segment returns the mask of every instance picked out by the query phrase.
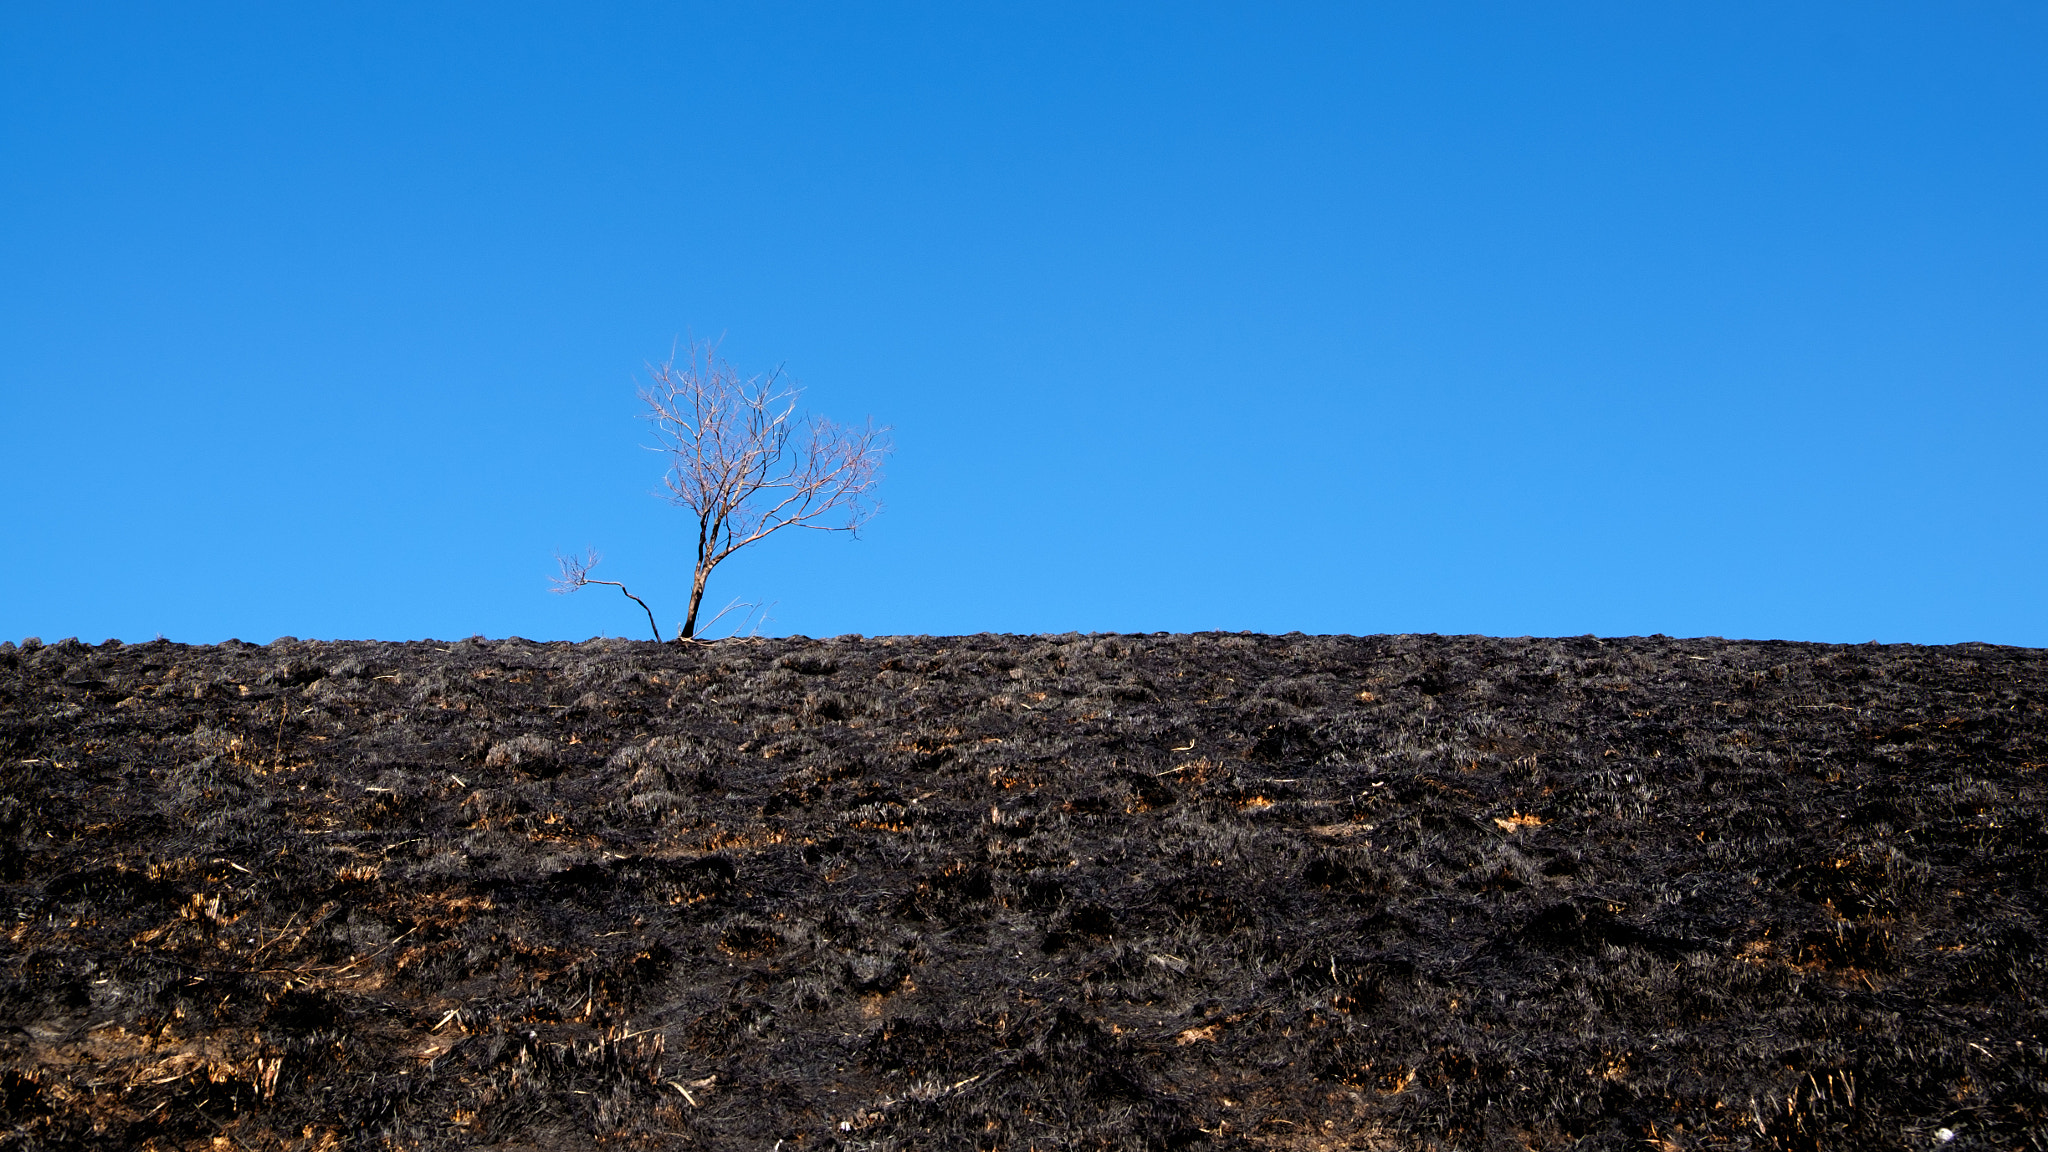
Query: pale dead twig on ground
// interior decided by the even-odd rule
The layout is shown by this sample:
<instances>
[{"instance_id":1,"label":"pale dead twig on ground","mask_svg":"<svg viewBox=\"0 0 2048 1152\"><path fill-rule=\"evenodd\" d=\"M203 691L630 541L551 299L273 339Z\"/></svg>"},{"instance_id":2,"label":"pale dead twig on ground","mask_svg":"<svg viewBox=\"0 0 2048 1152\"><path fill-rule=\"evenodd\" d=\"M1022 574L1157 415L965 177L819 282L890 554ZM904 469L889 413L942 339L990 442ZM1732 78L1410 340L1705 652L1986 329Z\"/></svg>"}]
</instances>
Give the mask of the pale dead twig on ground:
<instances>
[{"instance_id":1,"label":"pale dead twig on ground","mask_svg":"<svg viewBox=\"0 0 2048 1152\"><path fill-rule=\"evenodd\" d=\"M723 639L756 637L769 620L767 610L773 607L773 603L745 602L735 599L722 609L698 629L699 634L712 628L727 615L738 609L746 610L739 623ZM680 638L682 624L678 623L678 637Z\"/></svg>"}]
</instances>

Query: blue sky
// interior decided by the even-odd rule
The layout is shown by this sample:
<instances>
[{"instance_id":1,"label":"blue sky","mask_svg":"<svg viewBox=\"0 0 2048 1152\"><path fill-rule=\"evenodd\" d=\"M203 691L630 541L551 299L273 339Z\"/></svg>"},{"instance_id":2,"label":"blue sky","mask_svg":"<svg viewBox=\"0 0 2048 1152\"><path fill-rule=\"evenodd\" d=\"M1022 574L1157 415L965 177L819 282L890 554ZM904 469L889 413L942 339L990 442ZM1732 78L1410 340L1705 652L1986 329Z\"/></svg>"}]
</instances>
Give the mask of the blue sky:
<instances>
[{"instance_id":1,"label":"blue sky","mask_svg":"<svg viewBox=\"0 0 2048 1152\"><path fill-rule=\"evenodd\" d=\"M742 367L786 366L818 413L895 427L882 513L860 537L784 533L719 568L706 602L769 601L770 634L1201 630L1683 635L2048 645L2048 67L2048 9L2026 4L905 5L677 4L34 5L0 1L0 499L0 635L175 640L645 635L645 618L609 588L551 597L552 552L594 546L668 626L685 612L691 542L685 514L661 502L634 381L679 338L717 335Z\"/></svg>"}]
</instances>

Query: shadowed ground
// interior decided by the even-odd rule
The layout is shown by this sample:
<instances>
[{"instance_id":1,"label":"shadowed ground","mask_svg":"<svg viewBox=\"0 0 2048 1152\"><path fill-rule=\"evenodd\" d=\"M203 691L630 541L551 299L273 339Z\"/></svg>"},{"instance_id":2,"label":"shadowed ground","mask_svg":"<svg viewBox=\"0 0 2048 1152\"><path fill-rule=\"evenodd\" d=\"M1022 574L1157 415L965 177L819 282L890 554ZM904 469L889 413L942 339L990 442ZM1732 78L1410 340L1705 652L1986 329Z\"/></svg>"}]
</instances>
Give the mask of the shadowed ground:
<instances>
[{"instance_id":1,"label":"shadowed ground","mask_svg":"<svg viewBox=\"0 0 2048 1152\"><path fill-rule=\"evenodd\" d=\"M1163 635L737 641L697 647L621 641L0 647L0 895L0 1147L969 1149L1206 1148L1353 1149L2048 1149L2043 930L2048 652L1683 640Z\"/></svg>"}]
</instances>

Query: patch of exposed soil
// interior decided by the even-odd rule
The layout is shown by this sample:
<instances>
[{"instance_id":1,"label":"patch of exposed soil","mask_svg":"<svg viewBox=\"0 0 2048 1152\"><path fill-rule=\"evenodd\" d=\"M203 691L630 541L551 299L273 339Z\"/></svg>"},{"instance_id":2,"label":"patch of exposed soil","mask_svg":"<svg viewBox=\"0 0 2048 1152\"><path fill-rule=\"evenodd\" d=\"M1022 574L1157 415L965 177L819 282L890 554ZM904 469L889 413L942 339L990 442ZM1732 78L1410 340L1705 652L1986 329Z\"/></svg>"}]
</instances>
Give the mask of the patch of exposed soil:
<instances>
[{"instance_id":1,"label":"patch of exposed soil","mask_svg":"<svg viewBox=\"0 0 2048 1152\"><path fill-rule=\"evenodd\" d=\"M2048 652L1682 640L1168 635L755 640L694 647L623 641L0 647L0 1147L110 1149L647 1148L1887 1149L2048 1148L2043 930Z\"/></svg>"}]
</instances>

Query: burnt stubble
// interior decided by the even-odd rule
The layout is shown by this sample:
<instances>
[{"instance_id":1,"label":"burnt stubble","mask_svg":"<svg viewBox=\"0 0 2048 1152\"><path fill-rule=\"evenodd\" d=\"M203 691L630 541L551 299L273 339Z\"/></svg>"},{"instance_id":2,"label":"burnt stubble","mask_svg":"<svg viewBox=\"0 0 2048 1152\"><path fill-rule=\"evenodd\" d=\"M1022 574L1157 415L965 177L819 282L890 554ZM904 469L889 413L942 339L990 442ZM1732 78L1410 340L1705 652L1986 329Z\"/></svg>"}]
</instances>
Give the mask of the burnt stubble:
<instances>
[{"instance_id":1,"label":"burnt stubble","mask_svg":"<svg viewBox=\"0 0 2048 1152\"><path fill-rule=\"evenodd\" d=\"M600 1148L1958 1149L2048 1147L2043 932L2046 655L2041 650L1674 640L1155 635L756 640L685 646L629 641L0 646L0 885L9 909L0 979L0 1147L105 1149Z\"/></svg>"}]
</instances>

